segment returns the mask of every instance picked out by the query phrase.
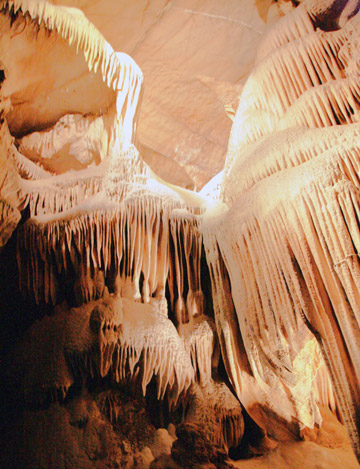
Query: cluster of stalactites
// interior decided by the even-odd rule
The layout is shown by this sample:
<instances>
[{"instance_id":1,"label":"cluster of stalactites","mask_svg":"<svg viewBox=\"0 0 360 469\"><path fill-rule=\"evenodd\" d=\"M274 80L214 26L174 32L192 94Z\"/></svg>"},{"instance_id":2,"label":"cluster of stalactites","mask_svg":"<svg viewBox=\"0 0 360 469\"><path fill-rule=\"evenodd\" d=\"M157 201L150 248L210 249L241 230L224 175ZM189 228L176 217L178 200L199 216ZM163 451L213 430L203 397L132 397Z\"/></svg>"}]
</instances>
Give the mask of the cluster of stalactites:
<instances>
[{"instance_id":1,"label":"cluster of stalactites","mask_svg":"<svg viewBox=\"0 0 360 469\"><path fill-rule=\"evenodd\" d=\"M34 180L45 179L53 175L52 173L45 170L40 165L36 164L30 160L17 150L18 149L13 145L13 159L20 177L25 180L30 179Z\"/></svg>"},{"instance_id":2,"label":"cluster of stalactites","mask_svg":"<svg viewBox=\"0 0 360 469\"><path fill-rule=\"evenodd\" d=\"M276 131L293 127L322 127L357 122L359 118L360 97L357 67L358 60L357 45L359 41L358 27L359 15L355 16L348 21L342 30L327 32L316 30L309 19L305 28L303 21L308 15L303 8L299 6L299 11L305 13L300 15L296 11L278 24L270 35L260 46L259 60L244 87L232 130L226 164L226 174L230 171L235 161L242 158L241 151L248 145ZM297 28L292 28L294 33L286 33L288 26L301 19Z\"/></svg>"},{"instance_id":3,"label":"cluster of stalactites","mask_svg":"<svg viewBox=\"0 0 360 469\"><path fill-rule=\"evenodd\" d=\"M121 203L129 194L141 191L150 175L150 170L141 158L134 145L119 146L115 143L104 161L98 166L79 171L66 173L62 175L50 175L16 152L16 160L18 167L24 171L31 172L35 175L30 179L38 179L34 181L23 181L22 186L27 198L31 218L41 215L55 215L59 217L62 213L66 217L66 212L77 208L82 202L95 196L104 190L109 200L116 203ZM42 150L37 148L41 155ZM33 166L38 169L31 170Z\"/></svg>"},{"instance_id":4,"label":"cluster of stalactites","mask_svg":"<svg viewBox=\"0 0 360 469\"><path fill-rule=\"evenodd\" d=\"M232 225L225 218L215 225L204 227L204 240L212 281L214 306L220 341L229 378L239 399L260 427L269 430L269 423L252 410L258 407L270 410L280 418L271 430L275 438L280 438L283 430L293 437L304 428L322 424L318 404L336 409L335 400L326 370L316 341L308 330L304 322L304 303L300 297L303 286L297 284L297 277L287 278L286 266L282 266L277 258L283 240L278 235L283 227L273 223L265 228L260 229L255 220L249 220L249 224L242 218L240 209L238 216L228 215L235 222ZM228 271L231 288L231 300L227 278ZM289 428L283 426L286 421ZM224 266L221 259L226 261Z\"/></svg>"},{"instance_id":5,"label":"cluster of stalactites","mask_svg":"<svg viewBox=\"0 0 360 469\"><path fill-rule=\"evenodd\" d=\"M158 313L158 306L145 305L121 298L115 295L105 295L102 299L68 310L60 307L55 309L54 315L45 317L34 323L25 335L24 341L16 348L9 370L9 374L18 391L19 397L29 404L36 404L52 401L63 400L72 385L82 385L88 378L95 379L107 377L115 383L134 381L140 382L144 396L148 385L154 377L157 384L158 399L163 399L167 390L172 401L176 403L180 395L187 390L194 380L194 373L189 354L185 351L183 343L171 321L163 314ZM19 366L25 373L18 374ZM44 346L39 348L39 342Z\"/></svg>"},{"instance_id":6,"label":"cluster of stalactites","mask_svg":"<svg viewBox=\"0 0 360 469\"><path fill-rule=\"evenodd\" d=\"M20 210L28 203L31 217L46 214L58 214L74 208L85 200L98 193L102 187L103 168L99 168L98 175L91 167L89 172L69 173L64 178L54 177L49 171L38 165L57 154L65 140L71 138L67 133L75 131L80 135L76 142L74 150L78 163L84 167L107 159L110 151L115 145L129 144L134 138L138 108L140 100L143 80L142 72L133 60L125 54L116 53L96 29L79 10L65 7L56 7L45 1L25 1L1 1L0 8L2 13L15 15L20 12L24 17L28 14L33 21L43 25L50 31L55 30L64 39L68 41L70 46L74 45L83 52L90 71L99 69L105 83L116 91L114 103L107 110L100 110L98 118L88 117L77 119L73 116L65 116L50 130L26 136L19 145L20 151L29 152L35 159L36 164L25 158L15 147L5 121L1 125L2 133L1 144L4 164L2 170L4 177L2 184L1 205L1 244L5 244L20 219ZM7 101L1 116L5 117L9 107ZM48 282L44 288L47 297L54 295L49 292ZM48 275L39 273L39 279L48 281ZM58 139L59 128L62 133L62 138ZM17 172L23 177L18 177Z\"/></svg>"},{"instance_id":7,"label":"cluster of stalactites","mask_svg":"<svg viewBox=\"0 0 360 469\"><path fill-rule=\"evenodd\" d=\"M72 209L100 192L103 186L103 182L101 176L102 168L91 174L87 171L76 174L76 180L73 174L66 178L54 176L49 179L40 179L29 184L22 181L21 186L25 189L27 205L29 209L30 217L35 217L43 215L56 214L58 215Z\"/></svg>"},{"instance_id":8,"label":"cluster of stalactites","mask_svg":"<svg viewBox=\"0 0 360 469\"><path fill-rule=\"evenodd\" d=\"M0 2L0 8L2 12L15 15L20 12L24 15L28 14L33 21L44 26L48 31L56 31L59 36L69 42L69 46L76 46L74 53L82 51L90 72L100 73L104 82L111 89L115 91L115 103L106 110L99 110L100 114L108 115L107 130L109 134L109 142L118 139L129 142L133 141L136 129L136 120L141 96L143 80L142 71L131 57L124 53L115 52L96 28L86 18L80 10L73 8L57 6L42 0L36 1L29 0L19 1L9 1Z\"/></svg>"},{"instance_id":9,"label":"cluster of stalactites","mask_svg":"<svg viewBox=\"0 0 360 469\"><path fill-rule=\"evenodd\" d=\"M83 353L75 353L68 357L74 374L79 370L86 370L92 377L112 375L117 383L139 374L144 394L151 379L155 376L158 383L158 398L163 399L167 389L171 390L168 398L170 405L176 403L180 394L187 389L196 377L204 383L211 379L211 360L214 344L214 333L208 322L200 320L204 313L205 301L201 288L201 269L202 239L198 229L198 217L183 209L183 204L156 196L142 193L142 197L135 197L133 193L136 183L132 184L132 191L125 185L122 190L116 183L116 170L110 182L106 182L108 208L79 213L73 218L53 218L46 222L41 222L41 217L28 221L22 228L18 238L18 250L21 290L34 296L36 302L57 303L63 299L61 295L65 291L70 296L65 299L81 304L102 297L108 291L132 300L131 313L116 332L116 341L100 340L98 351L92 347ZM171 314L177 325L199 323L189 340L179 336L172 322L167 318L168 306L165 298L166 288L169 293ZM140 318L136 311L144 303L154 307L157 315L146 313ZM152 317L156 324L148 329L146 324ZM105 325L104 333L109 334Z\"/></svg>"},{"instance_id":10,"label":"cluster of stalactites","mask_svg":"<svg viewBox=\"0 0 360 469\"><path fill-rule=\"evenodd\" d=\"M124 53L115 52L96 28L91 24L79 9L60 6L55 6L46 1L41 0L35 1L31 0L17 1L5 0L0 3L0 10L6 14L16 15L20 12L24 17L28 14L33 22L43 26L49 31L55 31L63 39L68 42L70 47L75 46L74 54L82 51L90 72L99 73L107 86L115 91L115 99L109 109L99 109L100 119L88 129L83 129L84 137L92 139L96 134L101 159L106 156L108 147L117 139L128 142L134 141L138 108L141 98L143 79L142 71L131 57ZM55 149L53 137L57 137L55 125L54 131L46 132L41 135L29 136L31 146L35 145L35 150L41 152L40 157L47 159L47 152ZM105 139L103 133L107 134ZM101 129L101 125L106 129Z\"/></svg>"},{"instance_id":11,"label":"cluster of stalactites","mask_svg":"<svg viewBox=\"0 0 360 469\"><path fill-rule=\"evenodd\" d=\"M359 125L360 93L358 77L359 14L353 17L339 30L327 32L315 28L300 11L279 22L264 44L264 53L260 53L257 65L244 88L231 136L222 190L223 207L213 217L209 214L203 225L204 243L212 277L214 305L217 322L223 333L219 335L230 379L240 399L251 415L254 403L270 409L289 423L296 422L309 427L322 422L317 404L325 404L340 412L352 440L354 448L359 455L359 425L358 421L360 373L358 355L360 344L359 296L360 278L358 253L360 248L358 224L359 217L358 190L360 183L359 148ZM219 261L219 252L229 275L229 285ZM243 348L246 352L247 360L234 350ZM257 423L267 428L272 425L258 419ZM233 301L229 302L226 297L230 289ZM311 335L309 330L315 333L318 343ZM299 18L298 27L292 27Z\"/></svg>"},{"instance_id":12,"label":"cluster of stalactites","mask_svg":"<svg viewBox=\"0 0 360 469\"><path fill-rule=\"evenodd\" d=\"M268 55L285 44L295 40L319 29L326 30L336 30L343 27L348 20L357 13L358 1L349 1L337 2L333 0L304 0L298 7L275 24L275 26L267 33L266 38L257 52L256 63L260 62Z\"/></svg>"},{"instance_id":13,"label":"cluster of stalactites","mask_svg":"<svg viewBox=\"0 0 360 469\"><path fill-rule=\"evenodd\" d=\"M258 48L256 55L256 63L260 62L271 53L285 44L314 31L315 29L314 24L307 10L304 5L300 5L292 12L286 15L286 19L284 18L278 21L268 33L266 36L266 41L263 41L261 47Z\"/></svg>"},{"instance_id":14,"label":"cluster of stalactites","mask_svg":"<svg viewBox=\"0 0 360 469\"><path fill-rule=\"evenodd\" d=\"M163 399L167 390L172 394L172 399L176 402L182 392L186 392L194 378L194 371L175 328L171 321L154 309L124 299L125 309L121 324L116 324L110 321L98 322L97 339L94 345L79 352L67 353L67 359L73 374L78 378L87 374L92 377L103 377L110 376L117 383L133 380L140 380L144 397L150 380L155 378L157 385L157 399Z\"/></svg>"},{"instance_id":15,"label":"cluster of stalactites","mask_svg":"<svg viewBox=\"0 0 360 469\"><path fill-rule=\"evenodd\" d=\"M124 90L129 85L134 86L136 80L142 81L142 74L132 59L124 54L128 58L127 63L121 63L119 60L119 54L115 53L112 48L96 28L85 16L81 11L75 8L53 5L46 1L40 0L36 1L30 0L3 0L0 5L3 10L12 12L14 15L20 10L24 16L27 12L33 20L44 25L50 31L55 30L64 39L68 41L70 46L75 45L77 50L83 51L85 59L88 65L90 71L94 70L95 74L100 68L104 82L115 90Z\"/></svg>"},{"instance_id":16,"label":"cluster of stalactites","mask_svg":"<svg viewBox=\"0 0 360 469\"><path fill-rule=\"evenodd\" d=\"M233 163L233 168L224 179L226 200L229 204L234 203L236 199L255 188L258 183L279 172L301 166L306 163L310 164L311 160L333 154L349 178L354 184L358 184L359 178L359 158L360 124L356 124L315 129L302 128L293 128L277 132L267 138L261 139L243 149L241 157ZM268 144L271 139L271 145Z\"/></svg>"},{"instance_id":17,"label":"cluster of stalactites","mask_svg":"<svg viewBox=\"0 0 360 469\"><path fill-rule=\"evenodd\" d=\"M15 149L14 154L15 161L19 171L25 179L32 179L21 182L21 186L26 194L26 198L31 218L40 215L61 214L73 209L83 202L99 193L104 188L103 180L109 165L109 161L115 158L110 156L108 142L111 138L105 130L104 119L109 120L109 116L103 116L96 118L68 115L60 119L52 129L42 132L36 132L21 139L18 143L21 153ZM63 147L73 148L70 143L76 146L72 151L78 160L80 158L78 150L84 153L83 162L84 167L91 163L91 167L76 171L70 171L66 173L57 175L43 169L47 160L51 169L52 157ZM116 158L120 161L125 153L121 149L112 147L112 154L116 153ZM92 153L97 153L97 166L93 166ZM22 154L28 155L26 159Z\"/></svg>"},{"instance_id":18,"label":"cluster of stalactites","mask_svg":"<svg viewBox=\"0 0 360 469\"><path fill-rule=\"evenodd\" d=\"M186 322L186 314L199 315L203 310L204 299L201 292L200 277L201 237L198 231L196 217L191 221L172 214L171 208L156 197L149 196L141 198L131 198L107 209L99 209L86 213L79 213L76 217L56 219L44 224L39 220L31 220L24 225L18 238L18 249L21 290L33 295L37 303L43 302L56 304L60 299L65 284L73 291L71 299L75 297L77 304L100 297L106 284L110 292L117 292L146 303L153 297L164 297L167 281L169 286L172 307L179 312L179 322Z\"/></svg>"},{"instance_id":19,"label":"cluster of stalactites","mask_svg":"<svg viewBox=\"0 0 360 469\"><path fill-rule=\"evenodd\" d=\"M187 204L174 191L154 179L155 189L149 187L152 175L132 144L143 76L134 62L124 54L115 53L102 37L77 10L65 8L54 8L50 3L25 1L2 1L3 10L15 14L20 11L49 30L56 30L62 38L83 51L90 70L101 70L103 80L116 91L116 102L106 110L99 110L99 117L63 116L51 129L27 135L17 142L19 151L12 145L12 158L23 180L17 181L23 191L30 210L30 218L19 231L17 250L21 291L33 296L36 302L58 304L64 299L83 306L66 311L55 311L54 316L35 323L29 334L24 355L38 358L47 363L39 373L27 373L30 383L23 383L24 393L31 397L34 390L56 399L64 399L70 387L86 378L110 378L116 382L140 378L144 395L151 380L156 378L159 400L170 390L169 403L176 403L181 393L186 392L196 376L202 384L211 380L211 360L214 344L214 330L205 319L186 343L167 316L166 287L170 297L170 306L177 325L190 324L204 313L205 299L201 289L202 238L198 228L198 208ZM82 152L77 161L87 167L91 162L90 153L97 150L103 163L95 172L92 168L63 175L54 175L51 171L51 159L62 151L73 138L73 132L80 135L75 141ZM130 299L128 310L111 320L112 305L106 300L90 312L94 300L108 297L107 291L114 293L115 303L121 297ZM49 344L44 337L49 330L60 337ZM47 342L46 353L35 353L38 342ZM35 366L27 364L23 368L34 371ZM98 149L93 146L101 138Z\"/></svg>"}]
</instances>

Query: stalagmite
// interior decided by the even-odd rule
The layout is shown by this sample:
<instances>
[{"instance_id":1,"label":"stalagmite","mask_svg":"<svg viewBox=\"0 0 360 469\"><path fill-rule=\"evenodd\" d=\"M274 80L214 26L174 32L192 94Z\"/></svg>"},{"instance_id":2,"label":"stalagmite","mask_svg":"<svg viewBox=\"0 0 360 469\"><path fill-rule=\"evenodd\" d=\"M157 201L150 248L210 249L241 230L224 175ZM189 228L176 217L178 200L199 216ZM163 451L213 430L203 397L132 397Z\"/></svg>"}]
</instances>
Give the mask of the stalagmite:
<instances>
[{"instance_id":1,"label":"stalagmite","mask_svg":"<svg viewBox=\"0 0 360 469\"><path fill-rule=\"evenodd\" d=\"M212 379L212 356L214 352L215 346L214 325L211 319L203 315L193 318L192 316L187 324L182 324L179 328L179 334L183 339L185 347L191 359L192 365L198 376L198 380L203 387Z\"/></svg>"},{"instance_id":2,"label":"stalagmite","mask_svg":"<svg viewBox=\"0 0 360 469\"><path fill-rule=\"evenodd\" d=\"M228 449L231 447L236 447L240 442L244 432L244 424L241 405L230 391L229 388L220 382L211 380L202 386L196 384L191 387L189 392L193 394L193 400L187 415L185 422L204 428L208 428L210 431L206 436L214 445Z\"/></svg>"}]
</instances>

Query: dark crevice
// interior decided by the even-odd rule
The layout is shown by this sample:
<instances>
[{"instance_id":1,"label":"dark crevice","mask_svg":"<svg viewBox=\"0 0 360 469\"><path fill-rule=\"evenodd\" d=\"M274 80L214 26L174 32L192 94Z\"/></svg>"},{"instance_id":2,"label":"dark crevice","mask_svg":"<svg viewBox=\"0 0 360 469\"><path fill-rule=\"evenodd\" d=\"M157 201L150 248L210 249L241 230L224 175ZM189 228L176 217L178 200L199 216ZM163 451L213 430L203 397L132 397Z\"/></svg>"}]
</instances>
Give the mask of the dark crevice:
<instances>
[{"instance_id":1,"label":"dark crevice","mask_svg":"<svg viewBox=\"0 0 360 469\"><path fill-rule=\"evenodd\" d=\"M5 74L4 70L0 69L0 90L1 88L3 83L5 79Z\"/></svg>"},{"instance_id":2,"label":"dark crevice","mask_svg":"<svg viewBox=\"0 0 360 469\"><path fill-rule=\"evenodd\" d=\"M347 5L347 2L343 0L334 0L331 5L313 16L312 21L315 27L327 32L332 31L339 30L341 26L339 24L339 20L342 14ZM360 7L360 3L356 3L353 10L348 14L347 19L348 20L350 19L358 13Z\"/></svg>"},{"instance_id":3,"label":"dark crevice","mask_svg":"<svg viewBox=\"0 0 360 469\"><path fill-rule=\"evenodd\" d=\"M229 450L229 457L233 460L248 459L254 457L254 448L259 448L264 439L264 433L262 429L255 423L243 407L242 414L243 412L244 426L245 430L242 439L240 443L237 447L231 447ZM262 451L258 451L259 455L261 455Z\"/></svg>"}]
</instances>

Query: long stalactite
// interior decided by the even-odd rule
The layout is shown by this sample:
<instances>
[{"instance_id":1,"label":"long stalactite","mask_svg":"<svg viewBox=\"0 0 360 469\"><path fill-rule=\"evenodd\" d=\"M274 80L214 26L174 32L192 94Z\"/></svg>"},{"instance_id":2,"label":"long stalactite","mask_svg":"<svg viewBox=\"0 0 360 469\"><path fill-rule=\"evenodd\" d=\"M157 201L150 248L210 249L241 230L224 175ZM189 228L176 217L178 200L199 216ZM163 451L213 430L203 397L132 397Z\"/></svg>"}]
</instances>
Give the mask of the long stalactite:
<instances>
[{"instance_id":1,"label":"long stalactite","mask_svg":"<svg viewBox=\"0 0 360 469\"><path fill-rule=\"evenodd\" d=\"M84 425L76 405L108 409L105 427L118 432L120 394L132 388L132 398L146 407L153 398L161 410L153 421L165 419L163 413L181 422L173 456L194 427L219 452L208 461L225 458L231 448L239 447L247 431L244 413L264 446L273 447L283 441L303 439L322 425L321 405L330 408L345 424L358 459L360 454L360 350L359 121L359 15L356 2L338 7L331 2L304 1L294 12L281 19L261 42L254 68L242 91L230 137L224 171L199 194L162 181L143 160L137 147L136 124L142 95L143 73L128 55L116 52L79 10L34 0L0 2L1 64L5 74L0 89L0 246L16 253L19 292L29 304L34 317L19 337L8 357L10 381L18 390L13 399L23 407L23 416L31 408L79 413L75 426L80 432ZM14 40L30 58L38 51L37 64L22 76L24 60L10 54ZM70 63L59 76L51 54L57 50L60 64ZM51 65L48 80L41 74ZM90 92L84 98L83 87Z\"/></svg>"}]
</instances>

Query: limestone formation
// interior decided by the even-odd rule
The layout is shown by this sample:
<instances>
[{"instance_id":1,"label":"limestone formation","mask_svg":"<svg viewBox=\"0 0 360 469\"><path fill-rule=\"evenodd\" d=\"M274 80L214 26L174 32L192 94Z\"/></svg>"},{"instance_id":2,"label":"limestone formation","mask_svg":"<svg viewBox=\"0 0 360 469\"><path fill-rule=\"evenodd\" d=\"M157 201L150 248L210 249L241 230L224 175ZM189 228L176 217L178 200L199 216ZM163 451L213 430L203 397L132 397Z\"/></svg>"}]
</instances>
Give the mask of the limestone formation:
<instances>
[{"instance_id":1,"label":"limestone formation","mask_svg":"<svg viewBox=\"0 0 360 469\"><path fill-rule=\"evenodd\" d=\"M259 44L254 67L242 88L237 113L228 88L218 80L198 75L201 82L225 98L226 109L233 121L224 169L198 193L165 181L144 161L137 128L143 90L143 71L129 55L116 51L80 10L36 0L3 0L0 4L0 233L1 261L0 300L2 371L1 433L8 443L0 452L2 467L54 468L147 467L242 467L234 459L263 455L272 468L281 459L294 462L286 453L295 447L333 461L335 446L351 468L358 465L349 451L349 436L355 455L360 459L360 379L359 148L360 113L359 70L360 15L358 2L315 1L257 5L262 16L274 18L274 7L291 11L273 26Z\"/></svg>"}]
</instances>

